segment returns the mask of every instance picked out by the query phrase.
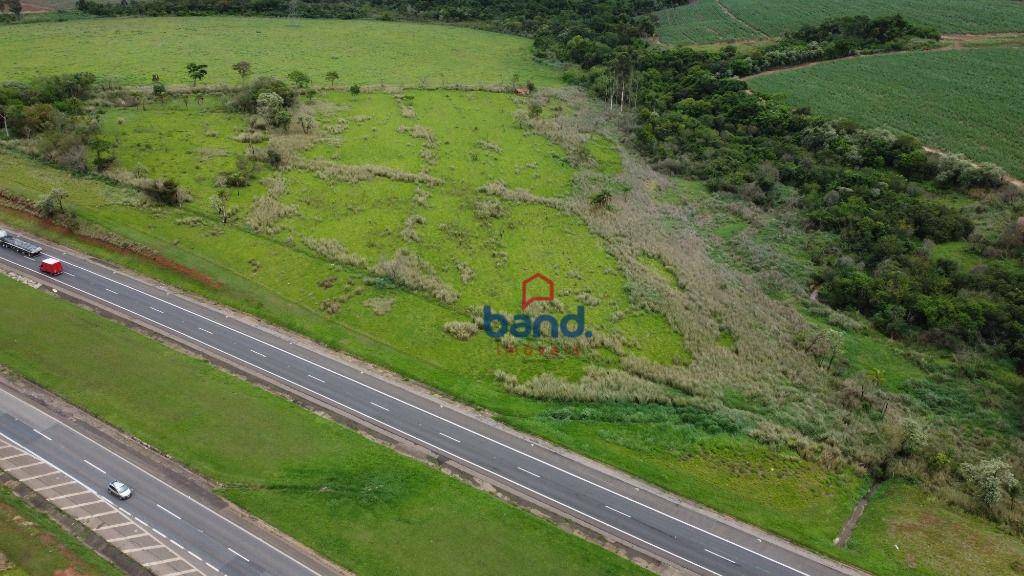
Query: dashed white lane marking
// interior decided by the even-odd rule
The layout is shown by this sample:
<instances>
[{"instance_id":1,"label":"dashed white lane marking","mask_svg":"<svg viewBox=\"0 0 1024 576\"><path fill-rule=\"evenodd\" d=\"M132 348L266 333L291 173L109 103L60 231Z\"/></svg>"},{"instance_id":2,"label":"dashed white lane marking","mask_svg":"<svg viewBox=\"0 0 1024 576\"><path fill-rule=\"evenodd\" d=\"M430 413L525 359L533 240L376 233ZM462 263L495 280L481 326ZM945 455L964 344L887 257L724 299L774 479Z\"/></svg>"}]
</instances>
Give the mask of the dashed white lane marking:
<instances>
[{"instance_id":1,"label":"dashed white lane marking","mask_svg":"<svg viewBox=\"0 0 1024 576\"><path fill-rule=\"evenodd\" d=\"M705 548L705 552L722 559L733 564L737 564L736 563L735 561L728 558L709 549Z\"/></svg>"},{"instance_id":2,"label":"dashed white lane marking","mask_svg":"<svg viewBox=\"0 0 1024 576\"><path fill-rule=\"evenodd\" d=\"M107 288L105 288L106 291L116 295L119 293L111 289Z\"/></svg>"},{"instance_id":3,"label":"dashed white lane marking","mask_svg":"<svg viewBox=\"0 0 1024 576\"><path fill-rule=\"evenodd\" d=\"M204 328L200 327L199 326L199 330L200 330L209 334L213 334L213 332Z\"/></svg>"},{"instance_id":4,"label":"dashed white lane marking","mask_svg":"<svg viewBox=\"0 0 1024 576\"><path fill-rule=\"evenodd\" d=\"M173 512L171 511L159 504L156 506L166 513L175 518L179 520L183 519L182 518Z\"/></svg>"},{"instance_id":5,"label":"dashed white lane marking","mask_svg":"<svg viewBox=\"0 0 1024 576\"><path fill-rule=\"evenodd\" d=\"M220 570L208 562L205 562L206 566L218 573L220 572Z\"/></svg>"},{"instance_id":6,"label":"dashed white lane marking","mask_svg":"<svg viewBox=\"0 0 1024 576\"><path fill-rule=\"evenodd\" d=\"M136 516L135 518L138 522L144 526L149 527L149 525L139 517Z\"/></svg>"},{"instance_id":7,"label":"dashed white lane marking","mask_svg":"<svg viewBox=\"0 0 1024 576\"><path fill-rule=\"evenodd\" d=\"M517 467L517 469L536 478L540 478L540 475L525 469L521 467Z\"/></svg>"},{"instance_id":8,"label":"dashed white lane marking","mask_svg":"<svg viewBox=\"0 0 1024 576\"><path fill-rule=\"evenodd\" d=\"M710 531L675 517L670 514L626 496L596 482L563 469L551 463L466 427L416 405L321 365L313 361L263 341L253 336L183 307L83 267L78 267L84 271L169 305L186 313L202 319L247 338L254 340L354 383L453 425L481 438L562 473L635 504L662 516L769 561L803 576L810 575L775 559L718 535ZM607 524L588 514L501 475L474 462L443 449L413 435L352 408L335 399L310 391L349 410L371 419L438 450L475 466L483 468L497 477L528 490L543 498L551 500L580 515L596 521L652 547L713 574L717 573L685 558L612 525ZM297 383L258 366L252 365L294 386L307 389ZM138 313L109 301L93 296L105 302L132 314ZM199 342L228 356L245 361L205 342ZM85 291L58 280L57 282L80 292L91 295ZM0 257L4 260L25 269L34 270ZM288 557L304 568L313 572L303 564ZM188 337L188 335L165 326L175 332Z\"/></svg>"},{"instance_id":9,"label":"dashed white lane marking","mask_svg":"<svg viewBox=\"0 0 1024 576\"><path fill-rule=\"evenodd\" d=\"M628 514L626 514L626 513L606 505L604 507L616 513L628 518L633 518Z\"/></svg>"},{"instance_id":10,"label":"dashed white lane marking","mask_svg":"<svg viewBox=\"0 0 1024 576\"><path fill-rule=\"evenodd\" d=\"M161 314L163 314L165 313L161 310L154 307L150 307L150 309Z\"/></svg>"},{"instance_id":11,"label":"dashed white lane marking","mask_svg":"<svg viewBox=\"0 0 1024 576\"><path fill-rule=\"evenodd\" d=\"M154 528L153 527L153 532L160 537L165 539L168 537L167 536L158 530Z\"/></svg>"},{"instance_id":12,"label":"dashed white lane marking","mask_svg":"<svg viewBox=\"0 0 1024 576\"><path fill-rule=\"evenodd\" d=\"M193 552L189 550L186 550L186 552L192 556L198 561L202 562L203 561L202 558Z\"/></svg>"},{"instance_id":13,"label":"dashed white lane marking","mask_svg":"<svg viewBox=\"0 0 1024 576\"><path fill-rule=\"evenodd\" d=\"M40 436L46 439L47 440L52 441L52 438L51 438L45 434L34 428L33 427L33 431Z\"/></svg>"},{"instance_id":14,"label":"dashed white lane marking","mask_svg":"<svg viewBox=\"0 0 1024 576\"><path fill-rule=\"evenodd\" d=\"M229 551L243 560L247 562L250 562L250 560L233 549L229 547L228 548Z\"/></svg>"},{"instance_id":15,"label":"dashed white lane marking","mask_svg":"<svg viewBox=\"0 0 1024 576\"><path fill-rule=\"evenodd\" d=\"M325 383L325 380L322 379L312 375L308 375L308 377L319 382L324 383Z\"/></svg>"},{"instance_id":16,"label":"dashed white lane marking","mask_svg":"<svg viewBox=\"0 0 1024 576\"><path fill-rule=\"evenodd\" d=\"M83 460L84 464L85 463L96 470L102 474L107 475L106 471L105 471L89 461L90 460Z\"/></svg>"},{"instance_id":17,"label":"dashed white lane marking","mask_svg":"<svg viewBox=\"0 0 1024 576\"><path fill-rule=\"evenodd\" d=\"M461 441L456 438L442 432L439 432L440 435L445 437L457 443L461 443Z\"/></svg>"},{"instance_id":18,"label":"dashed white lane marking","mask_svg":"<svg viewBox=\"0 0 1024 576\"><path fill-rule=\"evenodd\" d=\"M251 349L250 348L250 352L264 358L266 358L266 355L261 353L255 350Z\"/></svg>"},{"instance_id":19,"label":"dashed white lane marking","mask_svg":"<svg viewBox=\"0 0 1024 576\"><path fill-rule=\"evenodd\" d=\"M375 402L372 402L371 400L370 404L385 411L390 411L390 409L383 406Z\"/></svg>"},{"instance_id":20,"label":"dashed white lane marking","mask_svg":"<svg viewBox=\"0 0 1024 576\"><path fill-rule=\"evenodd\" d=\"M182 550L184 549L184 547L173 539L168 539L170 543Z\"/></svg>"}]
</instances>

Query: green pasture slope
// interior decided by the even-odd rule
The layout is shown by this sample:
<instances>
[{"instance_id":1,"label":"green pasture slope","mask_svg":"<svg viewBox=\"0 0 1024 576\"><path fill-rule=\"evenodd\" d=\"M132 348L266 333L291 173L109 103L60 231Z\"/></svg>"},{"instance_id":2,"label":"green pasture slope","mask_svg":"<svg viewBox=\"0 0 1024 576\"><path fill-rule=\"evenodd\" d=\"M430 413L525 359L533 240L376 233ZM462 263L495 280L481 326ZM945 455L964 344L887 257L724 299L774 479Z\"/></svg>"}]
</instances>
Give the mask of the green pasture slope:
<instances>
[{"instance_id":1,"label":"green pasture slope","mask_svg":"<svg viewBox=\"0 0 1024 576\"><path fill-rule=\"evenodd\" d=\"M533 515L367 439L346 428L107 319L1 276L5 305L0 308L0 337L8 343L0 352L0 362L222 485L219 493L342 566L364 575L438 575L521 574L525 564L534 575L642 575L648 572ZM6 535L0 522L0 549ZM0 491L0 515L4 510L4 495Z\"/></svg>"},{"instance_id":2,"label":"green pasture slope","mask_svg":"<svg viewBox=\"0 0 1024 576\"><path fill-rule=\"evenodd\" d=\"M17 54L17 58L0 57L0 80L12 80L71 71L87 71L105 79L128 84L149 84L154 73L169 85L189 84L184 66L192 61L209 65L209 76L205 83L225 84L239 81L230 66L243 59L253 64L253 75L275 75L281 77L298 68L310 75L314 84L325 85L324 75L330 71L338 72L342 86L383 82L406 85L484 84L508 84L514 76L545 86L554 83L559 71L531 61L529 39L465 28L423 24L352 20L290 20L275 18L215 17L189 18L185 17L94 19L0 28L0 44L5 54Z\"/></svg>"},{"instance_id":3,"label":"green pasture slope","mask_svg":"<svg viewBox=\"0 0 1024 576\"><path fill-rule=\"evenodd\" d=\"M891 54L824 63L804 68L785 70L753 78L748 83L759 92L784 95L791 103L810 107L817 113L828 116L850 118L865 126L881 126L918 136L926 145L964 154L978 161L995 162L1019 178L1024 177L1024 150L1021 146L1021 128L1024 124L1024 110L1020 107L1018 95L1024 92L1024 47L994 47L958 50Z\"/></svg>"},{"instance_id":4,"label":"green pasture slope","mask_svg":"<svg viewBox=\"0 0 1024 576\"><path fill-rule=\"evenodd\" d=\"M65 531L46 516L27 505L5 487L0 487L0 553L6 558L6 569L0 570L0 576L49 576L55 574L64 574L82 576L115 576L123 573Z\"/></svg>"},{"instance_id":5,"label":"green pasture slope","mask_svg":"<svg viewBox=\"0 0 1024 576\"><path fill-rule=\"evenodd\" d=\"M760 0L699 0L689 4L684 4L657 12L659 23L657 34L666 43L705 43L748 40L781 35L805 25L815 24L832 17L863 15L875 17L899 13L912 22L932 27L942 33L967 33L974 34L1024 31L1024 4L1014 0L865 0L854 2L839 0L779 0L771 2Z\"/></svg>"}]
</instances>

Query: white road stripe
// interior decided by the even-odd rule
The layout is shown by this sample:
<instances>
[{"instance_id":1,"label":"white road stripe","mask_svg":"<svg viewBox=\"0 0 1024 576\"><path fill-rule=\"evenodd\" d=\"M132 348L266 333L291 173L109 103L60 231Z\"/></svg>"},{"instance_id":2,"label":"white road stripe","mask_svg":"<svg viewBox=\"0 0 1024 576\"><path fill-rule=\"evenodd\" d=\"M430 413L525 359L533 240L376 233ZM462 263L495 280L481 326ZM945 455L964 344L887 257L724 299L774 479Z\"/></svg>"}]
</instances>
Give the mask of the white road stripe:
<instances>
[{"instance_id":1,"label":"white road stripe","mask_svg":"<svg viewBox=\"0 0 1024 576\"><path fill-rule=\"evenodd\" d=\"M710 554L727 561L733 564L736 564L736 562L709 549L705 548L704 550Z\"/></svg>"},{"instance_id":2,"label":"white road stripe","mask_svg":"<svg viewBox=\"0 0 1024 576\"><path fill-rule=\"evenodd\" d=\"M169 510L163 506L157 503L157 507L164 511L166 513L179 520L182 520L182 518L173 512Z\"/></svg>"},{"instance_id":3,"label":"white road stripe","mask_svg":"<svg viewBox=\"0 0 1024 576\"><path fill-rule=\"evenodd\" d=\"M118 513L120 512L117 509L91 515L77 518L76 519L81 522L87 520ZM105 526L97 529L104 529L108 527ZM117 526L124 526L122 524Z\"/></svg>"},{"instance_id":4,"label":"white road stripe","mask_svg":"<svg viewBox=\"0 0 1024 576\"><path fill-rule=\"evenodd\" d=\"M106 539L107 542L111 543L115 543L149 536L147 533L143 532L141 533L128 536L117 537L117 538Z\"/></svg>"},{"instance_id":5,"label":"white road stripe","mask_svg":"<svg viewBox=\"0 0 1024 576\"><path fill-rule=\"evenodd\" d=\"M117 292L108 288L105 288L106 291L116 295L118 294Z\"/></svg>"},{"instance_id":6,"label":"white road stripe","mask_svg":"<svg viewBox=\"0 0 1024 576\"><path fill-rule=\"evenodd\" d=\"M81 491L67 494L59 495L49 499L51 502L56 500L68 498L92 493L92 491L87 489Z\"/></svg>"},{"instance_id":7,"label":"white road stripe","mask_svg":"<svg viewBox=\"0 0 1024 576\"><path fill-rule=\"evenodd\" d=\"M170 543L179 548L180 549L184 549L184 547L173 539L168 539Z\"/></svg>"},{"instance_id":8,"label":"white road stripe","mask_svg":"<svg viewBox=\"0 0 1024 576\"><path fill-rule=\"evenodd\" d=\"M30 464L23 465L10 468L6 468L6 471L9 472L32 467L45 464L41 461L37 461Z\"/></svg>"},{"instance_id":9,"label":"white road stripe","mask_svg":"<svg viewBox=\"0 0 1024 576\"><path fill-rule=\"evenodd\" d=\"M21 482L26 482L34 480L48 476L63 473L59 470L55 470L53 471L38 475L22 479Z\"/></svg>"},{"instance_id":10,"label":"white road stripe","mask_svg":"<svg viewBox=\"0 0 1024 576\"><path fill-rule=\"evenodd\" d=\"M150 307L150 309L161 314L163 314L165 313L161 310L154 307Z\"/></svg>"},{"instance_id":11,"label":"white road stripe","mask_svg":"<svg viewBox=\"0 0 1024 576\"><path fill-rule=\"evenodd\" d=\"M198 561L202 562L203 561L202 558L190 550L186 550L186 552L192 556Z\"/></svg>"},{"instance_id":12,"label":"white road stripe","mask_svg":"<svg viewBox=\"0 0 1024 576\"><path fill-rule=\"evenodd\" d=\"M633 503L657 514L771 562L803 576L810 575L775 559L718 535L710 531L675 517L670 514L617 492L598 483L563 469L538 457L529 454L404 400L345 375L325 367L313 361L263 341L251 335L206 317L193 311L88 269L76 266L77 268L161 302L274 349L375 392L464 430L472 434L581 481L608 493ZM344 408L380 423L426 445L449 454L458 459L482 469L495 476L518 486L522 485L472 461L453 454L413 435L352 408L335 399L311 390L252 363L245 362L294 386L304 389ZM607 524L535 490L529 489L534 493L588 518L600 522L645 544L710 572L714 572L685 558L639 538L617 527ZM78 291L87 294L132 314L139 315L133 311L58 280L52 280ZM201 343L227 356L241 360L233 355L169 327L161 326ZM29 270L33 269L0 257L3 260ZM289 556L295 563L312 572L308 567Z\"/></svg>"},{"instance_id":13,"label":"white road stripe","mask_svg":"<svg viewBox=\"0 0 1024 576\"><path fill-rule=\"evenodd\" d=\"M167 539L167 536L158 530L154 528L152 528L152 531L157 535L162 538Z\"/></svg>"},{"instance_id":14,"label":"white road stripe","mask_svg":"<svg viewBox=\"0 0 1024 576\"><path fill-rule=\"evenodd\" d=\"M36 491L49 490L65 486L74 484L78 484L78 482L73 480L68 480L70 481L63 482L49 486L37 488Z\"/></svg>"},{"instance_id":15,"label":"white road stripe","mask_svg":"<svg viewBox=\"0 0 1024 576\"><path fill-rule=\"evenodd\" d=\"M45 434L34 428L32 430L37 434L47 440L52 441L52 438L51 438Z\"/></svg>"},{"instance_id":16,"label":"white road stripe","mask_svg":"<svg viewBox=\"0 0 1024 576\"><path fill-rule=\"evenodd\" d=\"M136 548L122 551L126 554L131 554L144 551L153 550L167 547L161 544L153 545Z\"/></svg>"},{"instance_id":17,"label":"white road stripe","mask_svg":"<svg viewBox=\"0 0 1024 576\"><path fill-rule=\"evenodd\" d=\"M445 437L457 443L461 443L461 441L456 438L442 432L439 432L440 435Z\"/></svg>"},{"instance_id":18,"label":"white road stripe","mask_svg":"<svg viewBox=\"0 0 1024 576\"><path fill-rule=\"evenodd\" d=\"M525 473L537 478L541 477L537 474L521 467L517 467L517 469Z\"/></svg>"},{"instance_id":19,"label":"white road stripe","mask_svg":"<svg viewBox=\"0 0 1024 576\"><path fill-rule=\"evenodd\" d=\"M94 531L120 528L126 526L133 525L135 523L128 521L120 523L114 524L104 525L94 529Z\"/></svg>"},{"instance_id":20,"label":"white road stripe","mask_svg":"<svg viewBox=\"0 0 1024 576\"><path fill-rule=\"evenodd\" d=\"M96 500L94 501L77 504L66 507L61 507L61 509L65 511L79 508L96 504L107 504L106 500Z\"/></svg>"},{"instance_id":21,"label":"white road stripe","mask_svg":"<svg viewBox=\"0 0 1024 576\"><path fill-rule=\"evenodd\" d=\"M319 382L324 383L325 383L325 380L322 379L312 375L308 375L308 377Z\"/></svg>"},{"instance_id":22,"label":"white road stripe","mask_svg":"<svg viewBox=\"0 0 1024 576\"><path fill-rule=\"evenodd\" d=\"M370 404L385 411L390 411L390 409L383 406L375 402L372 402L371 400Z\"/></svg>"},{"instance_id":23,"label":"white road stripe","mask_svg":"<svg viewBox=\"0 0 1024 576\"><path fill-rule=\"evenodd\" d=\"M208 562L205 562L206 566L218 573L220 572L220 570Z\"/></svg>"},{"instance_id":24,"label":"white road stripe","mask_svg":"<svg viewBox=\"0 0 1024 576\"><path fill-rule=\"evenodd\" d=\"M89 461L84 459L83 462L98 471L102 474L106 475L107 474L105 471Z\"/></svg>"},{"instance_id":25,"label":"white road stripe","mask_svg":"<svg viewBox=\"0 0 1024 576\"><path fill-rule=\"evenodd\" d=\"M213 334L213 332L204 328L200 327L199 326L199 330L200 330L207 333L212 334Z\"/></svg>"},{"instance_id":26,"label":"white road stripe","mask_svg":"<svg viewBox=\"0 0 1024 576\"><path fill-rule=\"evenodd\" d=\"M604 507L616 513L628 518L632 518L630 515L609 506L605 505Z\"/></svg>"},{"instance_id":27,"label":"white road stripe","mask_svg":"<svg viewBox=\"0 0 1024 576\"><path fill-rule=\"evenodd\" d=\"M149 562L142 565L147 568L181 560L182 559L176 556L171 558Z\"/></svg>"},{"instance_id":28,"label":"white road stripe","mask_svg":"<svg viewBox=\"0 0 1024 576\"><path fill-rule=\"evenodd\" d=\"M229 551L243 560L247 562L250 562L250 560L236 551L230 547L227 547Z\"/></svg>"},{"instance_id":29,"label":"white road stripe","mask_svg":"<svg viewBox=\"0 0 1024 576\"><path fill-rule=\"evenodd\" d=\"M250 348L250 352L264 358L266 358L266 355L261 353L255 350L251 349Z\"/></svg>"}]
</instances>

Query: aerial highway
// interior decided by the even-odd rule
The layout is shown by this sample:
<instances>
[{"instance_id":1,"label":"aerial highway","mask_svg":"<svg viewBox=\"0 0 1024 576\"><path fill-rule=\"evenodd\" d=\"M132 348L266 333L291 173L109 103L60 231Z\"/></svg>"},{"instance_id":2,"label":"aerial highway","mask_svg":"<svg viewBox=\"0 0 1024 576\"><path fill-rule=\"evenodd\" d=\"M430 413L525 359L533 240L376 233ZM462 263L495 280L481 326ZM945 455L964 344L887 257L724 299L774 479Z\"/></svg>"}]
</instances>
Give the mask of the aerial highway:
<instances>
[{"instance_id":1,"label":"aerial highway","mask_svg":"<svg viewBox=\"0 0 1024 576\"><path fill-rule=\"evenodd\" d=\"M131 321L156 330L209 355L256 372L277 385L321 402L368 426L385 430L444 459L455 461L491 483L522 496L624 546L693 574L708 576L836 576L860 572L795 547L755 529L677 499L599 465L550 448L542 442L514 432L416 388L388 380L319 347L297 342L301 340L273 327L268 327L119 271L81 255L43 244L43 256L62 259L65 273L53 278L38 272L38 260L9 251L0 251L0 265L58 290L99 305ZM142 497L128 506L162 505L198 525L204 512L168 492L166 502ZM53 458L70 459L76 451L47 444L21 429L19 438L40 449L53 449ZM250 554L265 561L272 574L303 574L286 559ZM155 481L134 473L111 457L101 461L142 487ZM241 569L248 567L207 546L197 551ZM0 430L7 434L14 425L0 417ZM167 519L169 515L147 512L148 517ZM90 472L80 466L75 471L87 476ZM237 534L240 543L246 541L244 534Z\"/></svg>"},{"instance_id":2,"label":"aerial highway","mask_svg":"<svg viewBox=\"0 0 1024 576\"><path fill-rule=\"evenodd\" d=\"M327 576L336 574L337 570L303 550L294 550L292 544L218 506L213 495L193 495L194 488L162 478L161 468L108 437L97 439L88 434L88 427L77 421L68 423L6 389L0 387L0 448L4 448L2 467L25 482L37 481L33 486L53 503L81 521L102 517L109 520L99 533L131 556L150 555L151 563L139 558L140 563L161 576L204 574L208 576ZM127 484L135 493L123 502L106 492L107 484L115 479ZM133 523L139 528L120 532L113 537L107 529L117 529ZM122 515L111 515L111 506ZM163 556L156 555L158 550L167 551Z\"/></svg>"}]
</instances>

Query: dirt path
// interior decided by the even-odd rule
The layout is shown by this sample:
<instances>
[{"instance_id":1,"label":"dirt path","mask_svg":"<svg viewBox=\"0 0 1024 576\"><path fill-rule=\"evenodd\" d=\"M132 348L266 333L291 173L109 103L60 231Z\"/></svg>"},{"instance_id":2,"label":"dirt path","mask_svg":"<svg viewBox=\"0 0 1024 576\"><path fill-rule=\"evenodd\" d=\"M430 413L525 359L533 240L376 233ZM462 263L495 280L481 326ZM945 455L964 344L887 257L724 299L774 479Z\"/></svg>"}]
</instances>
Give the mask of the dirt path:
<instances>
[{"instance_id":1,"label":"dirt path","mask_svg":"<svg viewBox=\"0 0 1024 576\"><path fill-rule=\"evenodd\" d=\"M792 66L769 69L741 78L743 81L780 72L812 67L820 64L853 59L863 59L886 55L916 52L931 52L969 49L977 47L995 47L1003 45L1010 46L1024 44L1024 33L994 33L990 34L966 34L944 35L940 38L948 43L927 50L886 52L852 55L834 59L808 62Z\"/></svg>"},{"instance_id":2,"label":"dirt path","mask_svg":"<svg viewBox=\"0 0 1024 576\"><path fill-rule=\"evenodd\" d=\"M719 0L715 0L716 6L729 18L733 20L742 26L758 34L764 38L770 38L770 36L764 32L736 16Z\"/></svg>"},{"instance_id":3,"label":"dirt path","mask_svg":"<svg viewBox=\"0 0 1024 576\"><path fill-rule=\"evenodd\" d=\"M879 487L878 483L872 485L867 494L858 501L849 517L844 524L838 536L834 539L833 544L840 548L845 548L848 541L867 507L871 498Z\"/></svg>"}]
</instances>

